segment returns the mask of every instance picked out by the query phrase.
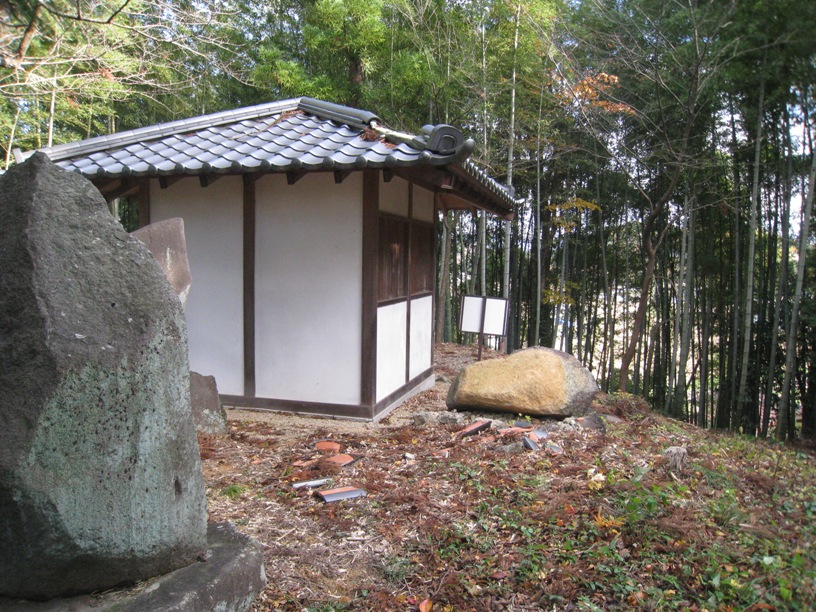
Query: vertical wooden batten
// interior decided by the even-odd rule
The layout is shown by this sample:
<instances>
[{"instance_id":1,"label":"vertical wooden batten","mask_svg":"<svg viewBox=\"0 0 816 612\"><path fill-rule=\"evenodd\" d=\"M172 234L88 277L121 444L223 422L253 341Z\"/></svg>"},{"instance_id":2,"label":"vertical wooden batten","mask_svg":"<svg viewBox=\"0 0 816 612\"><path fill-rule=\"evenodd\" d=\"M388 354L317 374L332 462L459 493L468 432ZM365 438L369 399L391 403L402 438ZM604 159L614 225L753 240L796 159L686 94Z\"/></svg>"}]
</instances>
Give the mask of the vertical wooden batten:
<instances>
[{"instance_id":1,"label":"vertical wooden batten","mask_svg":"<svg viewBox=\"0 0 816 612\"><path fill-rule=\"evenodd\" d=\"M439 223L439 210L437 197L434 193L433 200L433 212L432 223L433 227L432 250L432 271L433 269L431 298L432 302L431 307L431 330L430 353L430 361L433 369L436 332L435 328L436 320L437 301L441 299L439 295L437 278L439 269L438 251Z\"/></svg>"},{"instance_id":2,"label":"vertical wooden batten","mask_svg":"<svg viewBox=\"0 0 816 612\"><path fill-rule=\"evenodd\" d=\"M255 187L256 175L244 174L243 179L243 324L244 366L244 395L249 398L255 398L256 375L255 370L255 278L256 256L255 242L256 236L256 191Z\"/></svg>"},{"instance_id":3,"label":"vertical wooden batten","mask_svg":"<svg viewBox=\"0 0 816 612\"><path fill-rule=\"evenodd\" d=\"M377 356L377 297L379 226L379 171L367 168L363 173L362 199L363 203L362 220L363 227L362 244L362 328L361 351L361 405L373 408L376 404Z\"/></svg>"},{"instance_id":4,"label":"vertical wooden batten","mask_svg":"<svg viewBox=\"0 0 816 612\"><path fill-rule=\"evenodd\" d=\"M437 259L437 250L444 247L436 242L439 240L442 222L440 218L445 212L438 193L434 193L434 216L433 220L434 228L434 299L432 315L432 347L438 339L440 341L444 340L444 329L439 331L438 326L440 317L438 310L443 307L442 304L445 298L441 290L442 277L440 267L445 264Z\"/></svg>"},{"instance_id":5,"label":"vertical wooden batten","mask_svg":"<svg viewBox=\"0 0 816 612\"><path fill-rule=\"evenodd\" d=\"M146 178L139 179L139 188L137 194L138 216L138 225L140 228L150 224L150 179Z\"/></svg>"},{"instance_id":6,"label":"vertical wooden batten","mask_svg":"<svg viewBox=\"0 0 816 612\"><path fill-rule=\"evenodd\" d=\"M407 246L405 271L405 290L404 292L407 297L406 306L406 349L405 372L405 383L411 380L410 372L411 362L411 316L413 293L413 267L412 262L414 245L413 240L413 182L408 182L408 205Z\"/></svg>"}]
</instances>

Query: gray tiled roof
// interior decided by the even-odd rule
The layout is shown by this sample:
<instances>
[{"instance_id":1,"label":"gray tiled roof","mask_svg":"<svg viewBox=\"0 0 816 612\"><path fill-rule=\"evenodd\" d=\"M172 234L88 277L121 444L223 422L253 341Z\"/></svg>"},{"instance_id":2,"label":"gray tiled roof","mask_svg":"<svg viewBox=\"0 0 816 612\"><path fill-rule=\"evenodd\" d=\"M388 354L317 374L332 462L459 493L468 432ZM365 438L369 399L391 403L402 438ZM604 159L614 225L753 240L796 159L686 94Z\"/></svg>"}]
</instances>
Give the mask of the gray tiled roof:
<instances>
[{"instance_id":1,"label":"gray tiled roof","mask_svg":"<svg viewBox=\"0 0 816 612\"><path fill-rule=\"evenodd\" d=\"M364 168L403 168L427 165L454 168L459 179L472 184L470 190L494 200L493 204L510 213L514 201L511 192L481 171L467 158L473 150L474 141L464 139L459 131L449 126L427 126L419 137L385 130L376 114L307 98L297 98L162 124L42 149L57 165L92 179L209 174L327 170L356 170ZM17 156L23 160L32 153Z\"/></svg>"}]
</instances>

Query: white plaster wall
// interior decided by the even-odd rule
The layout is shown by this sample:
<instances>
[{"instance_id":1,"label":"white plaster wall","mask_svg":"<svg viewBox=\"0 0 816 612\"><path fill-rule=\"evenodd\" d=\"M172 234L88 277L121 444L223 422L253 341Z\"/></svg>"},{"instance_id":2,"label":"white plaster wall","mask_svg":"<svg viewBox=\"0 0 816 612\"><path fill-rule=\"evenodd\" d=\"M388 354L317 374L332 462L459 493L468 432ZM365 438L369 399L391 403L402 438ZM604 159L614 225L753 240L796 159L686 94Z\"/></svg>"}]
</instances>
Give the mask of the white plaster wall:
<instances>
[{"instance_id":1,"label":"white plaster wall","mask_svg":"<svg viewBox=\"0 0 816 612\"><path fill-rule=\"evenodd\" d=\"M385 182L381 177L380 182L380 211L385 212L403 217L407 217L409 211L408 182L402 178L394 176L391 181Z\"/></svg>"},{"instance_id":2,"label":"white plaster wall","mask_svg":"<svg viewBox=\"0 0 816 612\"><path fill-rule=\"evenodd\" d=\"M413 215L414 219L429 222L434 222L435 218L434 207L434 194L430 191L415 185L413 191Z\"/></svg>"},{"instance_id":3,"label":"white plaster wall","mask_svg":"<svg viewBox=\"0 0 816 612\"><path fill-rule=\"evenodd\" d=\"M410 349L409 378L413 379L431 367L432 363L431 352L432 354L433 299L431 295L411 300L410 333Z\"/></svg>"},{"instance_id":4,"label":"white plaster wall","mask_svg":"<svg viewBox=\"0 0 816 612\"><path fill-rule=\"evenodd\" d=\"M377 321L377 372L376 395L377 402L395 391L406 383L406 370L407 348L406 344L407 316L407 302L400 302L378 308Z\"/></svg>"},{"instance_id":5,"label":"white plaster wall","mask_svg":"<svg viewBox=\"0 0 816 612\"><path fill-rule=\"evenodd\" d=\"M353 173L340 184L334 184L333 173L309 173L292 186L288 185L284 175L268 175L256 182L256 396L276 399L356 405L361 402L362 264L362 173Z\"/></svg>"},{"instance_id":6,"label":"white plaster wall","mask_svg":"<svg viewBox=\"0 0 816 612\"><path fill-rule=\"evenodd\" d=\"M243 356L243 327L242 182L240 177L226 176L206 188L200 187L198 178L193 177L180 180L166 189L160 189L157 180L151 180L150 213L152 222L178 217L184 220L189 263L191 268L192 284L185 307L188 329L188 338L191 369L204 375L215 375L220 394L244 395Z\"/></svg>"}]
</instances>

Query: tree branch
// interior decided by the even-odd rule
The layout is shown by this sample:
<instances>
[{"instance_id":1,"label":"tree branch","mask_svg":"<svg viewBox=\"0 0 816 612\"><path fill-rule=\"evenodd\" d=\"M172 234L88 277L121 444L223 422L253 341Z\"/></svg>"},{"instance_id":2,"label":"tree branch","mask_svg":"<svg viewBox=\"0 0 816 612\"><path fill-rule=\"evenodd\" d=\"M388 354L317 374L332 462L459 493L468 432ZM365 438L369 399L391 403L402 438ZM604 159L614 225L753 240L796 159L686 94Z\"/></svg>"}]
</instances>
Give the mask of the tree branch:
<instances>
[{"instance_id":1,"label":"tree branch","mask_svg":"<svg viewBox=\"0 0 816 612\"><path fill-rule=\"evenodd\" d=\"M8 67L15 70L19 70L37 31L38 22L43 9L43 3L38 3L35 8L34 12L21 38L16 52L13 56L5 55L0 55L0 67Z\"/></svg>"},{"instance_id":2,"label":"tree branch","mask_svg":"<svg viewBox=\"0 0 816 612\"><path fill-rule=\"evenodd\" d=\"M76 14L70 14L59 11L52 7L45 5L45 9L51 14L57 17L70 20L101 25L110 25L123 10L130 4L131 0L125 0L121 6L115 10L105 19L95 19L82 16L81 9L79 1L76 2ZM44 6L41 2L38 6Z\"/></svg>"}]
</instances>

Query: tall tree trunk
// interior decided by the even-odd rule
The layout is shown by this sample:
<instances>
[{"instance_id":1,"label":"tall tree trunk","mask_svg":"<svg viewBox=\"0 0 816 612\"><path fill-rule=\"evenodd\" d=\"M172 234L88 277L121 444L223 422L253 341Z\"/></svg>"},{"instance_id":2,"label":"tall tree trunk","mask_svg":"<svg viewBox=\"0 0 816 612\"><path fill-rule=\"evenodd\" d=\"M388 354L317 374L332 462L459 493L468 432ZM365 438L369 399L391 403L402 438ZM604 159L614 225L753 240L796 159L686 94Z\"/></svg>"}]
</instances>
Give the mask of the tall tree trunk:
<instances>
[{"instance_id":1,"label":"tall tree trunk","mask_svg":"<svg viewBox=\"0 0 816 612\"><path fill-rule=\"evenodd\" d=\"M518 346L520 323L522 290L519 271L521 266L519 261L522 249L521 240L523 229L520 225L520 215L516 215L511 223L510 280L510 315L507 328L507 349L508 353L515 351Z\"/></svg>"},{"instance_id":2,"label":"tall tree trunk","mask_svg":"<svg viewBox=\"0 0 816 612\"><path fill-rule=\"evenodd\" d=\"M479 246L480 254L479 258L480 264L480 295L485 296L487 295L487 281L486 277L487 269L486 258L487 260L486 245L486 219L487 215L486 211L482 211L479 217Z\"/></svg>"},{"instance_id":3,"label":"tall tree trunk","mask_svg":"<svg viewBox=\"0 0 816 612\"><path fill-rule=\"evenodd\" d=\"M606 253L606 241L604 231L604 222L602 209L597 210L598 222L598 231L600 252L604 302L603 307L603 319L604 323L603 328L607 335L611 333L612 327L611 318L612 314L611 301L612 303L608 267ZM596 203L600 203L600 183L596 175ZM605 365L602 365L602 379L605 368ZM602 356L602 364L606 363Z\"/></svg>"},{"instance_id":4,"label":"tall tree trunk","mask_svg":"<svg viewBox=\"0 0 816 612\"><path fill-rule=\"evenodd\" d=\"M467 284L467 295L473 295L476 293L476 286L479 279L482 264L481 260L482 250L481 241L482 237L481 230L481 223L479 222L474 224L475 232L475 243L472 250L473 254L471 260L470 272ZM485 210L478 212L474 212L471 218L472 221L479 219L485 214Z\"/></svg>"},{"instance_id":5,"label":"tall tree trunk","mask_svg":"<svg viewBox=\"0 0 816 612\"><path fill-rule=\"evenodd\" d=\"M816 365L814 358L816 354L816 342L811 331L810 337L806 339L805 345L803 348L803 355L805 356L807 367L807 372L805 392L802 395L802 429L801 433L803 438L811 440L816 438Z\"/></svg>"},{"instance_id":6,"label":"tall tree trunk","mask_svg":"<svg viewBox=\"0 0 816 612\"><path fill-rule=\"evenodd\" d=\"M785 126L784 130L786 163L783 190L783 208L781 214L782 247L779 278L774 303L773 321L771 327L769 337L769 354L766 387L760 432L762 437L767 437L770 424L770 416L774 403L774 386L775 382L781 319L783 307L787 296L790 238L790 216L792 188L792 161L793 153L790 140L790 126L789 115L785 109Z\"/></svg>"},{"instance_id":7,"label":"tall tree trunk","mask_svg":"<svg viewBox=\"0 0 816 612\"><path fill-rule=\"evenodd\" d=\"M678 376L678 355L680 347L680 332L682 315L684 311L685 288L685 282L688 230L688 196L685 198L681 238L679 264L677 270L677 278L675 284L675 300L676 304L672 321L671 344L671 361L668 370L668 388L671 392L667 394L665 408L666 412L674 416L672 403L675 399L674 390Z\"/></svg>"},{"instance_id":8,"label":"tall tree trunk","mask_svg":"<svg viewBox=\"0 0 816 612\"><path fill-rule=\"evenodd\" d=\"M536 196L535 205L535 263L536 271L535 296L535 308L533 346L538 346L540 342L541 309L542 295L542 279L541 236L542 232L541 223L541 183L542 179L541 164L541 129L545 88L543 78L540 90L536 140L536 187L535 192Z\"/></svg>"},{"instance_id":9,"label":"tall tree trunk","mask_svg":"<svg viewBox=\"0 0 816 612\"><path fill-rule=\"evenodd\" d=\"M601 358L601 373L602 387L605 392L609 391L612 373L614 369L614 361L616 313L617 282L615 286L615 293L614 297L607 270L607 261L605 255L605 238L602 238L602 247L605 290L604 324L603 344ZM617 260L613 260L613 276L615 273ZM603 218L601 217L600 224L603 228ZM613 239L618 234L613 231Z\"/></svg>"},{"instance_id":10,"label":"tall tree trunk","mask_svg":"<svg viewBox=\"0 0 816 612\"><path fill-rule=\"evenodd\" d=\"M563 231L562 259L560 269L558 292L558 302L556 308L555 315L553 341L553 348L556 347L555 343L560 338L560 350L565 351L565 346L566 328L565 323L567 316L566 291L566 280L568 272L568 265L569 235L565 228ZM559 324L562 330L559 332Z\"/></svg>"},{"instance_id":11,"label":"tall tree trunk","mask_svg":"<svg viewBox=\"0 0 816 612\"><path fill-rule=\"evenodd\" d=\"M53 72L53 76L49 107L48 127L47 138L47 147L51 147L53 144L56 98L57 92L57 71L55 66Z\"/></svg>"},{"instance_id":12,"label":"tall tree trunk","mask_svg":"<svg viewBox=\"0 0 816 612\"><path fill-rule=\"evenodd\" d=\"M547 286L547 279L550 275L550 270L552 262L555 227L552 221L552 212L548 206L544 206L543 210L540 211L541 217L541 226L540 231L542 236L541 263L542 289ZM552 304L548 301L545 305L542 301L542 319L541 326L538 331L540 345L545 346L552 346L552 315L553 311ZM547 202L551 202L550 198Z\"/></svg>"},{"instance_id":13,"label":"tall tree trunk","mask_svg":"<svg viewBox=\"0 0 816 612\"><path fill-rule=\"evenodd\" d=\"M659 249L670 227L668 221L658 233L657 227L670 199L674 193L681 175L682 168L678 164L672 171L666 188L657 202L650 202L649 211L643 224L642 237L642 242L646 257L646 262L638 304L631 330L628 344L621 358L619 392L626 392L628 388L630 367L635 355L643 332L648 304L649 290L654 277ZM686 150L691 129L691 121L685 128L681 150Z\"/></svg>"},{"instance_id":14,"label":"tall tree trunk","mask_svg":"<svg viewBox=\"0 0 816 612\"><path fill-rule=\"evenodd\" d=\"M4 167L8 170L10 164L15 141L15 135L18 124L21 111L19 103L17 104L15 113L11 128L9 135Z\"/></svg>"},{"instance_id":15,"label":"tall tree trunk","mask_svg":"<svg viewBox=\"0 0 816 612\"><path fill-rule=\"evenodd\" d=\"M675 365L676 369L675 384L672 391L669 414L676 418L682 418L684 414L687 390L687 378L686 371L690 349L691 331L691 311L693 307L694 251L695 247L694 196L686 198L683 253L681 257L681 271L682 285L678 289L679 294L682 290L681 308L678 333L675 343L679 344L679 358Z\"/></svg>"},{"instance_id":16,"label":"tall tree trunk","mask_svg":"<svg viewBox=\"0 0 816 612\"><path fill-rule=\"evenodd\" d=\"M517 76L516 67L520 22L521 3L519 1L516 10L511 82L510 99L509 137L507 163L507 176L506 185L513 192L513 176L515 133L516 93L516 82ZM504 220L504 257L503 288L502 293L503 297L509 300L510 296L510 276L512 225L512 221ZM512 344L508 337L506 341L506 349L508 353L512 352ZM514 306L510 304L510 316L512 317Z\"/></svg>"},{"instance_id":17,"label":"tall tree trunk","mask_svg":"<svg viewBox=\"0 0 816 612\"><path fill-rule=\"evenodd\" d=\"M627 347L622 356L618 392L624 392L628 391L629 375L629 370L636 353L645 320L650 288L657 264L657 249L647 245L647 260L637 308L631 330Z\"/></svg>"},{"instance_id":18,"label":"tall tree trunk","mask_svg":"<svg viewBox=\"0 0 816 612\"><path fill-rule=\"evenodd\" d=\"M759 201L759 185L762 133L764 112L765 80L763 76L760 82L759 100L758 105L751 203L749 219L748 242L748 251L746 263L746 277L745 304L743 317L743 338L739 388L737 398L738 419L736 425L737 429L747 427L748 419L747 413L748 407L747 382L752 341L752 323L753 293L757 220ZM755 432L745 432L755 436Z\"/></svg>"},{"instance_id":19,"label":"tall tree trunk","mask_svg":"<svg viewBox=\"0 0 816 612\"><path fill-rule=\"evenodd\" d=\"M782 389L776 435L777 439L784 440L790 438L795 425L794 416L795 412L791 404L791 388L796 366L796 349L799 319L799 312L802 296L804 275L808 249L810 223L814 197L814 190L816 190L816 156L811 145L811 166L809 174L807 195L804 204L804 215L800 233L799 256L797 268L796 286L792 305L790 326L787 334L785 371Z\"/></svg>"},{"instance_id":20,"label":"tall tree trunk","mask_svg":"<svg viewBox=\"0 0 816 612\"><path fill-rule=\"evenodd\" d=\"M451 235L449 220L449 213L443 210L442 213L442 253L440 254L441 268L439 273L438 286L437 311L436 324L436 342L441 344L445 339L446 311L448 304L449 294Z\"/></svg>"},{"instance_id":21,"label":"tall tree trunk","mask_svg":"<svg viewBox=\"0 0 816 612\"><path fill-rule=\"evenodd\" d=\"M611 285L612 292L610 325L605 336L605 349L608 349L605 362L606 374L604 378L605 382L604 390L607 392L613 388L613 380L615 372L616 350L616 330L619 318L620 286L617 282ZM612 278L619 278L618 258L614 258L613 263ZM619 231L615 231L615 243L617 244L619 240ZM621 230L617 223L615 229ZM625 303L629 299L625 297L623 301Z\"/></svg>"},{"instance_id":22,"label":"tall tree trunk","mask_svg":"<svg viewBox=\"0 0 816 612\"><path fill-rule=\"evenodd\" d=\"M734 275L733 280L734 286L731 323L731 338L727 344L729 348L727 364L727 375L724 379L728 381L727 392L720 396L716 422L717 428L726 429L730 428L735 419L737 391L737 376L738 346L741 310L738 305L741 292L742 264L741 220L738 208L734 214L733 248L734 264ZM729 97L729 103L732 167L735 189L735 199L739 206L742 199L741 194L741 177L738 160L738 147L736 123L736 114L733 99Z\"/></svg>"},{"instance_id":23,"label":"tall tree trunk","mask_svg":"<svg viewBox=\"0 0 816 612\"><path fill-rule=\"evenodd\" d=\"M482 142L485 159L489 164L489 146L488 131L489 119L487 65L487 41L484 23L480 23L479 28L481 48L482 90ZM479 226L480 259L481 263L480 276L480 295L487 296L487 213L483 210L480 215Z\"/></svg>"},{"instance_id":24,"label":"tall tree trunk","mask_svg":"<svg viewBox=\"0 0 816 612\"><path fill-rule=\"evenodd\" d=\"M588 282L589 277L588 258L589 236L582 238L581 259L582 270L580 274L581 282L581 287L579 299L576 304L577 314L577 358L586 366L591 365L587 358L591 351L586 344L590 339L592 331L593 310L592 312L593 298L589 291ZM588 211L586 216L588 225L592 213ZM592 294L598 293L593 289Z\"/></svg>"},{"instance_id":25,"label":"tall tree trunk","mask_svg":"<svg viewBox=\"0 0 816 612\"><path fill-rule=\"evenodd\" d=\"M445 336L447 341L456 342L461 342L461 336L458 329L455 324L455 320L458 319L458 310L455 306L455 300L459 292L461 268L458 257L452 256L450 263L450 271L448 292L446 298L446 331ZM456 211L452 211L450 224L448 229L450 236L451 249L455 249L458 244L458 233L460 212Z\"/></svg>"},{"instance_id":26,"label":"tall tree trunk","mask_svg":"<svg viewBox=\"0 0 816 612\"><path fill-rule=\"evenodd\" d=\"M700 398L696 423L700 427L707 427L707 399L709 368L709 359L711 328L711 292L709 287L703 284L702 311L702 328L700 346Z\"/></svg>"}]
</instances>

